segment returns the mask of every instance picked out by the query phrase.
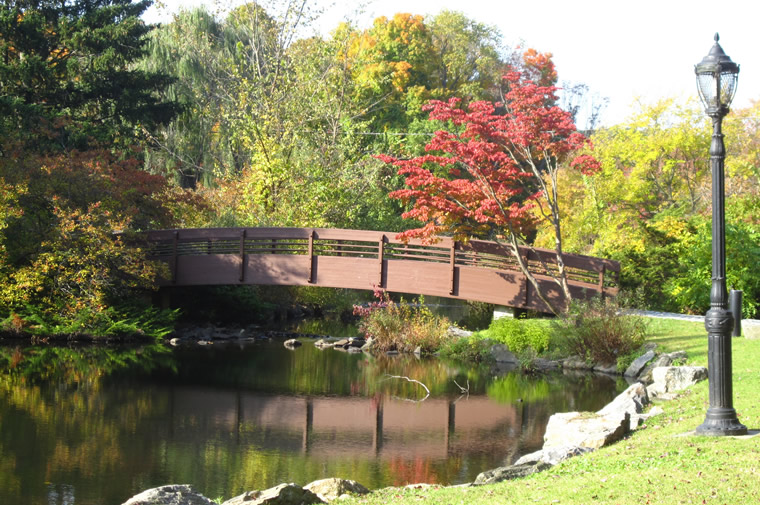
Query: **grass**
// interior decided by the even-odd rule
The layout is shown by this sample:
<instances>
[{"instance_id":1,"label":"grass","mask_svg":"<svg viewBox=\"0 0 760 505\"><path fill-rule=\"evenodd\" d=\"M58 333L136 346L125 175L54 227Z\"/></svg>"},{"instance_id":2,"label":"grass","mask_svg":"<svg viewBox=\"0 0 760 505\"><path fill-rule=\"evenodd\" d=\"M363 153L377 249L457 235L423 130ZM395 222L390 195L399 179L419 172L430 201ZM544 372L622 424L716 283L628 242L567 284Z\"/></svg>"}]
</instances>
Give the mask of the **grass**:
<instances>
[{"instance_id":1,"label":"grass","mask_svg":"<svg viewBox=\"0 0 760 505\"><path fill-rule=\"evenodd\" d=\"M389 488L376 491L364 497L356 497L340 502L344 504L531 504L743 504L760 503L760 437L742 439L702 437L687 435L703 422L708 403L708 385L705 381L682 393L676 400L658 404L664 409L664 414L651 418L646 425L620 442L588 454L570 459L555 467L530 477L488 486L415 489ZM740 421L751 429L760 429L760 340L733 339L733 369L734 403ZM689 364L707 366L707 339L703 324L653 318L650 325L651 341L656 342L660 352L687 351Z\"/></svg>"}]
</instances>

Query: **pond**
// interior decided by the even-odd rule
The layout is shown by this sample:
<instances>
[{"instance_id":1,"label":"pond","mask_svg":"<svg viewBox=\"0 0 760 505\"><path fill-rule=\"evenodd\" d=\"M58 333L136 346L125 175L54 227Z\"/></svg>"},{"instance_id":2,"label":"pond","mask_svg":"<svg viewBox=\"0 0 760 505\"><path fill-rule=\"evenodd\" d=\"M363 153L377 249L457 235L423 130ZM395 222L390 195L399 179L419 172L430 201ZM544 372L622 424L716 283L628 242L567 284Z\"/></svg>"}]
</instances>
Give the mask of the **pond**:
<instances>
[{"instance_id":1,"label":"pond","mask_svg":"<svg viewBox=\"0 0 760 505\"><path fill-rule=\"evenodd\" d=\"M157 345L127 348L0 347L0 484L0 504L91 505L119 504L144 489L171 483L190 483L209 498L229 498L248 490L267 488L287 481L302 485L324 477L351 478L371 488L420 482L454 484L472 481L480 472L512 462L521 455L540 449L547 419L557 411L598 410L626 386L624 382L604 376L586 374L496 375L486 368L467 367L435 359L418 359L412 356L374 356L316 349L308 338L293 352L279 341L172 348ZM430 391L429 397L420 385L397 376L421 381Z\"/></svg>"}]
</instances>

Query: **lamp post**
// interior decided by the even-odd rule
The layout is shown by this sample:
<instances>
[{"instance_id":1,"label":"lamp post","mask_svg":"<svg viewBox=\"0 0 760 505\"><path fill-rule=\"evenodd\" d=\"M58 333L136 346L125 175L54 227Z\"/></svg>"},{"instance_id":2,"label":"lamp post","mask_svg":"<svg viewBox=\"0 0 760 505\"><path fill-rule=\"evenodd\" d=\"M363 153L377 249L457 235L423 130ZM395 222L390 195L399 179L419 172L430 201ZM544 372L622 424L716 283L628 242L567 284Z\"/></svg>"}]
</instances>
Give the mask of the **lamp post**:
<instances>
[{"instance_id":1,"label":"lamp post","mask_svg":"<svg viewBox=\"0 0 760 505\"><path fill-rule=\"evenodd\" d=\"M705 325L708 335L709 406L705 421L695 429L697 434L718 436L747 434L747 428L739 422L733 403L732 379L731 336L733 325L733 315L728 309L728 295L726 285L725 250L725 217L724 168L725 148L721 129L723 117L727 114L736 90L739 68L724 52L719 43L719 37L716 32L715 43L709 53L695 68L699 94L714 127L710 149L712 180L712 283L710 295L710 308L705 315Z\"/></svg>"}]
</instances>

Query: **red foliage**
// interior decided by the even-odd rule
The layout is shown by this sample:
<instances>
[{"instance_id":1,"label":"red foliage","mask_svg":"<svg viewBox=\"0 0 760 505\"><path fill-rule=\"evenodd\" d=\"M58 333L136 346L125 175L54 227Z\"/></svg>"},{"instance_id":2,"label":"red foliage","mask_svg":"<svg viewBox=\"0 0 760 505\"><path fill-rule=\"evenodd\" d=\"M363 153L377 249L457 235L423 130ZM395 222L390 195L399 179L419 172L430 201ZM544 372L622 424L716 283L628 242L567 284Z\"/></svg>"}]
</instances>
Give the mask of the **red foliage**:
<instances>
[{"instance_id":1,"label":"red foliage","mask_svg":"<svg viewBox=\"0 0 760 505\"><path fill-rule=\"evenodd\" d=\"M439 233L450 233L461 239L495 229L521 235L535 227L538 218L533 209L541 198L552 200L544 188L543 179L568 161L570 167L590 175L599 170L599 163L588 154L572 157L589 142L586 137L577 132L571 115L555 105L557 86L543 84L557 79L550 56L528 51L525 56L526 72L510 71L504 77L507 87L504 103L473 102L464 110L458 97L446 101L431 101L425 108L430 111L430 119L446 122L452 131L438 131L426 148L427 154L406 160L383 156L377 158L398 167L398 173L405 176L407 188L393 192L389 195L413 205L402 217L420 220L424 226L400 234L400 239L418 237L431 243Z\"/></svg>"}]
</instances>

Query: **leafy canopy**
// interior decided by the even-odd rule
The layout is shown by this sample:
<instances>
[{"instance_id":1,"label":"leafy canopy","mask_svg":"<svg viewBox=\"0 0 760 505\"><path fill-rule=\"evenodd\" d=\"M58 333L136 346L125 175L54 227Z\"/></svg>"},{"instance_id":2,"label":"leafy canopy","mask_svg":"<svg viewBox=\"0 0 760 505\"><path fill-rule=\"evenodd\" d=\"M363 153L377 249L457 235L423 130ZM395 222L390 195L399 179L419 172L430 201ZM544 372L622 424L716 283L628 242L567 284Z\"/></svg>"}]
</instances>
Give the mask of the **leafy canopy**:
<instances>
[{"instance_id":1,"label":"leafy canopy","mask_svg":"<svg viewBox=\"0 0 760 505\"><path fill-rule=\"evenodd\" d=\"M95 142L130 144L143 128L150 129L169 120L177 110L175 103L158 100L154 93L170 82L166 76L134 69L131 64L143 55L144 36L151 30L139 17L151 5L151 0L78 0L65 2L45 0L9 0L0 13L0 130L5 137L25 132L29 141L39 150L41 140L46 140L51 148L81 148Z\"/></svg>"}]
</instances>

